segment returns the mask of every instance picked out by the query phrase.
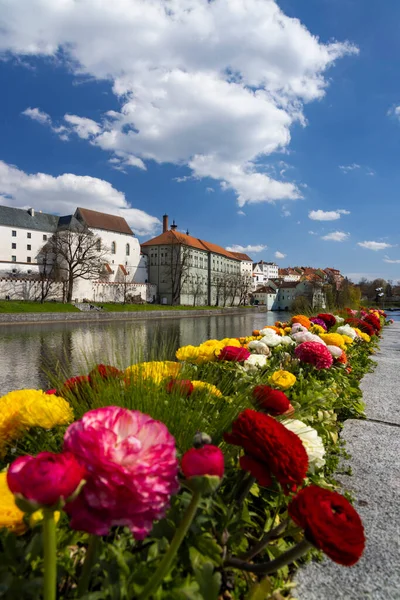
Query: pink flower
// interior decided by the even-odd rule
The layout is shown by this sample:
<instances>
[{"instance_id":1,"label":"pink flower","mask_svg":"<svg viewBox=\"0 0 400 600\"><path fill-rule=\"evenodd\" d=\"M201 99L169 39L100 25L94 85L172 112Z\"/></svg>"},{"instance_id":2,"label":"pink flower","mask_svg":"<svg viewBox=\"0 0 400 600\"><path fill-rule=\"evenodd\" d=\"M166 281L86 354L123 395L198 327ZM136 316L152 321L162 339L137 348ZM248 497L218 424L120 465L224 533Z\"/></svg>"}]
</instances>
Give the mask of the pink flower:
<instances>
[{"instance_id":1,"label":"pink flower","mask_svg":"<svg viewBox=\"0 0 400 600\"><path fill-rule=\"evenodd\" d=\"M332 355L324 344L310 341L302 343L295 348L295 356L303 362L314 365L318 369L330 368L333 362Z\"/></svg>"},{"instance_id":2,"label":"pink flower","mask_svg":"<svg viewBox=\"0 0 400 600\"><path fill-rule=\"evenodd\" d=\"M68 452L58 454L43 452L35 456L22 456L15 460L11 465L7 473L7 484L12 493L19 499L25 500L31 504L33 510L42 507L53 507L61 502L62 506L74 493L85 477L85 470L72 453Z\"/></svg>"},{"instance_id":3,"label":"pink flower","mask_svg":"<svg viewBox=\"0 0 400 600\"><path fill-rule=\"evenodd\" d=\"M200 448L192 448L183 455L181 462L181 469L186 478L196 477L209 475L210 476L217 476L222 479L224 472L224 456L221 450L217 447L213 445L207 444Z\"/></svg>"},{"instance_id":4,"label":"pink flower","mask_svg":"<svg viewBox=\"0 0 400 600\"><path fill-rule=\"evenodd\" d=\"M178 490L177 474L179 465L176 456L175 440L165 425L140 412L112 406L89 411L78 421L69 426L64 437L64 449L73 452L86 466L88 473L87 482L78 498L68 505L67 511L71 518L71 527L98 535L106 535L112 526L128 526L136 539L144 539L151 529L153 521L163 517L169 504L170 496Z\"/></svg>"},{"instance_id":5,"label":"pink flower","mask_svg":"<svg viewBox=\"0 0 400 600\"><path fill-rule=\"evenodd\" d=\"M232 346L225 346L221 351L218 357L219 360L231 361L240 362L247 360L252 354L245 348Z\"/></svg>"},{"instance_id":6,"label":"pink flower","mask_svg":"<svg viewBox=\"0 0 400 600\"><path fill-rule=\"evenodd\" d=\"M177 393L184 397L189 397L194 390L194 386L190 380L184 380L172 379L167 383L166 390L169 393Z\"/></svg>"}]
</instances>

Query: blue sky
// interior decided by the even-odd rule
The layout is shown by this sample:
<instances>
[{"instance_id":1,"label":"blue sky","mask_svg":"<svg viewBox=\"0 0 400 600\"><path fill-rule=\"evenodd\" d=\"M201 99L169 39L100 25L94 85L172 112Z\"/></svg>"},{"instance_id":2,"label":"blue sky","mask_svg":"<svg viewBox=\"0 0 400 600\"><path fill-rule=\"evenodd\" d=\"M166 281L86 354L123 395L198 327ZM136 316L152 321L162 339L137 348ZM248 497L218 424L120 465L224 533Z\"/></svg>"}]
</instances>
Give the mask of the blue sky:
<instances>
[{"instance_id":1,"label":"blue sky","mask_svg":"<svg viewBox=\"0 0 400 600\"><path fill-rule=\"evenodd\" d=\"M5 18L0 29L0 203L19 207L33 206L44 211L65 214L80 206L123 215L143 242L159 232L163 212L175 219L180 229L228 248L244 249L255 260L275 260L282 266L306 265L337 268L357 281L361 276L400 280L399 191L400 109L400 3L389 0L378 6L375 0L213 0L156 0L104 3L99 0L55 2L51 0L0 0L0 13Z\"/></svg>"}]
</instances>

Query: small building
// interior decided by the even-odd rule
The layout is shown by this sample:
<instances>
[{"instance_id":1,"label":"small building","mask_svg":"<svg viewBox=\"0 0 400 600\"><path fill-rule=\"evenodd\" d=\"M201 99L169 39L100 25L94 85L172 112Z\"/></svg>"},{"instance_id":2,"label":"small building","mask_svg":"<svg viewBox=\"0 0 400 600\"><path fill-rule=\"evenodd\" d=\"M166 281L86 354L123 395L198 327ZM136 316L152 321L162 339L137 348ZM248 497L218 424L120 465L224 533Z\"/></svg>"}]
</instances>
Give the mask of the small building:
<instances>
[{"instance_id":1,"label":"small building","mask_svg":"<svg viewBox=\"0 0 400 600\"><path fill-rule=\"evenodd\" d=\"M277 264L272 262L266 262L261 260L257 263L253 263L253 289L256 291L257 287L264 286L268 280L273 280L278 278L279 274L279 269Z\"/></svg>"},{"instance_id":2,"label":"small building","mask_svg":"<svg viewBox=\"0 0 400 600\"><path fill-rule=\"evenodd\" d=\"M269 310L273 310L273 307L276 301L277 291L274 287L270 286L262 286L253 292L254 303L261 306L265 306Z\"/></svg>"}]
</instances>

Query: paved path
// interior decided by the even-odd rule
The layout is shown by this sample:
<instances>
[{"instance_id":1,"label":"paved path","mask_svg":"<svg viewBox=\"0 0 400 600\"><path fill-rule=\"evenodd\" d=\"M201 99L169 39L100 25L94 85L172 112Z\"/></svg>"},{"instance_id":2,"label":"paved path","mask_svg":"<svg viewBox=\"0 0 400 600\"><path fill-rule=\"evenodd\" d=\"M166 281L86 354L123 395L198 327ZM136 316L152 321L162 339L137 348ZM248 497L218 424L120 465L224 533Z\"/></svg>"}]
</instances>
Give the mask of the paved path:
<instances>
[{"instance_id":1,"label":"paved path","mask_svg":"<svg viewBox=\"0 0 400 600\"><path fill-rule=\"evenodd\" d=\"M313 563L300 570L297 579L298 586L293 592L293 596L301 600L400 600L400 321L385 329L379 352L375 356L377 366L374 372L366 375L361 383L366 410L367 420L348 420L345 424L342 434L347 443L346 448L351 455L352 476L340 476L340 481L344 488L353 492L356 499L355 506L362 518L366 532L367 544L364 555L357 565L351 568L341 567L326 558L323 563Z\"/></svg>"}]
</instances>

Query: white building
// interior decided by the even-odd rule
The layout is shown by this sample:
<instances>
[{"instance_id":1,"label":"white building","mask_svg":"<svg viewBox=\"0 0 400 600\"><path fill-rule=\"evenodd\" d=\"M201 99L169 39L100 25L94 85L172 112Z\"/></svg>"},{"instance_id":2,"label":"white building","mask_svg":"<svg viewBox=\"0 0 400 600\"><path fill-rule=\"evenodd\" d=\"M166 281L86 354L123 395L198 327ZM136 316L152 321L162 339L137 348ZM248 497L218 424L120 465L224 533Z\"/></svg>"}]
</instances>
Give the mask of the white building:
<instances>
[{"instance_id":1,"label":"white building","mask_svg":"<svg viewBox=\"0 0 400 600\"><path fill-rule=\"evenodd\" d=\"M262 261L253 264L253 289L255 290L259 287L264 286L269 280L273 280L278 278L278 265L272 262L267 262Z\"/></svg>"},{"instance_id":2,"label":"white building","mask_svg":"<svg viewBox=\"0 0 400 600\"><path fill-rule=\"evenodd\" d=\"M273 310L274 304L276 303L277 291L271 284L267 286L260 286L257 290L253 292L253 297L256 305L265 306L269 310Z\"/></svg>"},{"instance_id":3,"label":"white building","mask_svg":"<svg viewBox=\"0 0 400 600\"><path fill-rule=\"evenodd\" d=\"M156 288L147 283L147 258L141 252L139 242L123 217L77 207L74 215L58 216L35 211L32 207L29 210L0 206L0 274L2 282L0 286L0 296L17 297L12 294L12 281L28 279L33 280L39 273L40 266L38 259L41 250L54 233L63 229L73 229L78 225L87 227L100 241L101 247L106 248L110 251L104 258L104 273L97 281L78 279L74 286L74 300L81 301L85 299L102 302L121 300L121 291L125 295L135 296L140 294L144 300L152 300L156 293Z\"/></svg>"}]
</instances>

